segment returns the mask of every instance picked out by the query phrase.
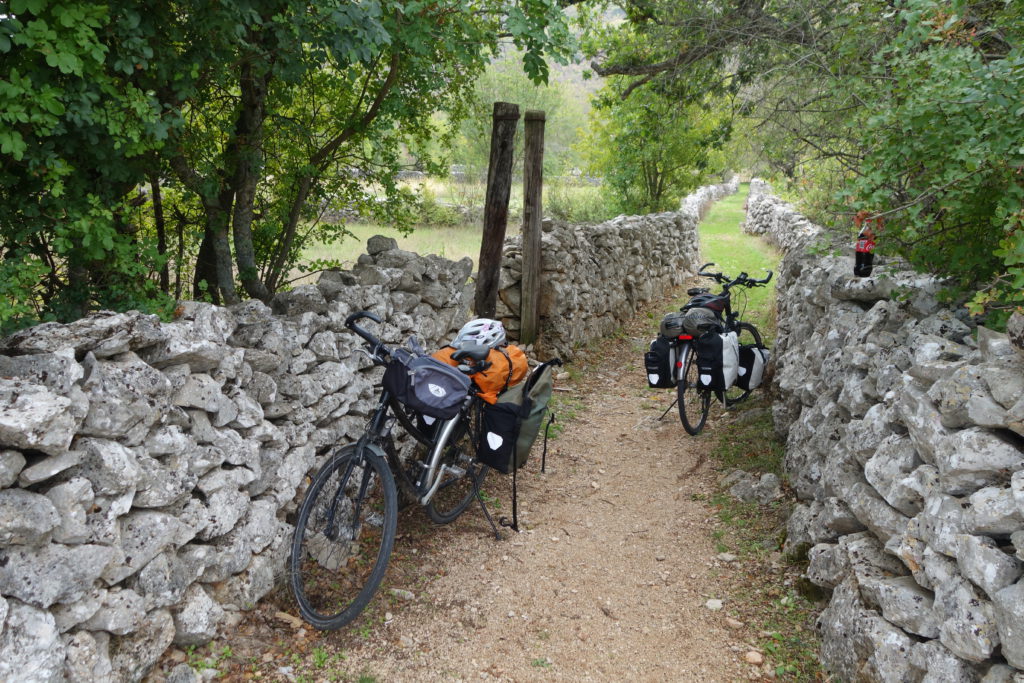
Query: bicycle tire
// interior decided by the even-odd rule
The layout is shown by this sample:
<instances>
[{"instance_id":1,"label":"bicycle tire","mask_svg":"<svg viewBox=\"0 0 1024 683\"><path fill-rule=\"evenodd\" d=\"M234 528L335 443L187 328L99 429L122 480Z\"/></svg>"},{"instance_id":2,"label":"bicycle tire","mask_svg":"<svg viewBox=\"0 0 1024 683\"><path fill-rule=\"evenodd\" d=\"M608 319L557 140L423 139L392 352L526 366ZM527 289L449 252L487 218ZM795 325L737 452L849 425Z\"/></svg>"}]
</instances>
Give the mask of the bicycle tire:
<instances>
[{"instance_id":1,"label":"bicycle tire","mask_svg":"<svg viewBox=\"0 0 1024 683\"><path fill-rule=\"evenodd\" d=\"M395 482L384 458L368 450L358 451L356 446L350 445L333 454L314 476L299 509L289 560L290 584L302 617L318 630L337 630L354 620L365 608L379 588L387 568L396 535L397 519L397 496Z\"/></svg>"},{"instance_id":2,"label":"bicycle tire","mask_svg":"<svg viewBox=\"0 0 1024 683\"><path fill-rule=\"evenodd\" d=\"M762 339L759 332L753 324L745 322L738 322L734 330L736 331L739 344L744 345L755 344L761 347L762 343ZM729 407L738 404L746 400L749 396L752 390L748 389L743 389L735 385L724 392L724 406ZM744 332L748 333L748 336L744 336Z\"/></svg>"},{"instance_id":3,"label":"bicycle tire","mask_svg":"<svg viewBox=\"0 0 1024 683\"><path fill-rule=\"evenodd\" d=\"M701 432L706 423L710 411L711 397L711 391L700 387L699 382L699 371L696 360L696 349L691 343L683 347L682 365L683 371L677 383L678 409L682 425L688 434L695 436Z\"/></svg>"},{"instance_id":4,"label":"bicycle tire","mask_svg":"<svg viewBox=\"0 0 1024 683\"><path fill-rule=\"evenodd\" d=\"M458 518L478 495L489 468L475 459L475 441L470 430L463 427L458 430L450 444L446 445L441 458L441 464L457 467L463 471L462 476L451 476L443 481L426 506L427 513L431 520L438 524L448 524Z\"/></svg>"},{"instance_id":5,"label":"bicycle tire","mask_svg":"<svg viewBox=\"0 0 1024 683\"><path fill-rule=\"evenodd\" d=\"M409 503L419 503L419 498L417 492L418 478L422 469L420 463L425 452L424 448L417 445L415 452L403 460L392 442L389 448L385 448L389 466L392 471L401 502L403 500Z\"/></svg>"}]
</instances>

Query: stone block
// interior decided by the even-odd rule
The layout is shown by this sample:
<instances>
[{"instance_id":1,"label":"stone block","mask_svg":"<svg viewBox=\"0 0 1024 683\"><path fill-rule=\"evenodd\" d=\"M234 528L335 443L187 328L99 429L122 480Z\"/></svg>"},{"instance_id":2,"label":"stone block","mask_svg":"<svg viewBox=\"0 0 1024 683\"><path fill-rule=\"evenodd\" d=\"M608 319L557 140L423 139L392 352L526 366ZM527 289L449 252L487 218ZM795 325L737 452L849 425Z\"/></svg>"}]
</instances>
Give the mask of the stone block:
<instances>
[{"instance_id":1,"label":"stone block","mask_svg":"<svg viewBox=\"0 0 1024 683\"><path fill-rule=\"evenodd\" d=\"M993 598L993 602L1000 640L1003 644L1003 654L1010 665L1018 669L1024 669L1024 582L1017 583L997 591Z\"/></svg>"},{"instance_id":2,"label":"stone block","mask_svg":"<svg viewBox=\"0 0 1024 683\"><path fill-rule=\"evenodd\" d=\"M1022 563L1016 558L1002 551L993 540L987 537L967 535L960 535L958 539L957 561L961 574L983 590L990 597L1003 588L1016 582L1024 572Z\"/></svg>"}]
</instances>

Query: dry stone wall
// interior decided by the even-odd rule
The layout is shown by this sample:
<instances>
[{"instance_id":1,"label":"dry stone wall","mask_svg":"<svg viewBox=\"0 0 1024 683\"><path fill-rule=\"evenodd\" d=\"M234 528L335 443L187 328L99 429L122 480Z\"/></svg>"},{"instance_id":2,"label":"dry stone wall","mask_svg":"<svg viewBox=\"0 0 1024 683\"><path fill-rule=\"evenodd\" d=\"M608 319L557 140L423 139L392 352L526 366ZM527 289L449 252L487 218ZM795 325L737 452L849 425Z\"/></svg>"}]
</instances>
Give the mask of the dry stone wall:
<instances>
[{"instance_id":1,"label":"dry stone wall","mask_svg":"<svg viewBox=\"0 0 1024 683\"><path fill-rule=\"evenodd\" d=\"M168 647L205 643L232 625L282 578L292 527L286 522L305 474L317 465L329 446L357 437L375 400L374 382L379 378L342 322L353 310L371 310L387 322L374 328L386 342L401 343L414 332L429 345L440 345L466 319L463 290L472 269L469 258L457 263L433 256L422 257L395 248L394 240L376 237L352 271L325 273L319 282L278 296L272 309L254 300L229 308L185 302L171 324L137 313L100 313L68 325L44 324L0 341L0 680L122 681L139 679Z\"/></svg>"},{"instance_id":2,"label":"dry stone wall","mask_svg":"<svg viewBox=\"0 0 1024 683\"><path fill-rule=\"evenodd\" d=\"M818 229L759 184L748 201L747 231L764 235L787 251L780 269L775 424L787 441L785 469L800 501L788 523L787 550L809 549L808 579L831 592L831 601L818 620L824 665L841 680L925 681L1015 681L1024 679L1024 379L1024 350L1018 338L1024 320L1013 320L1010 336L973 326L962 311L939 303L940 279L882 263L869 279L852 277L853 253L827 257L808 256L805 247L823 238Z\"/></svg>"},{"instance_id":3,"label":"dry stone wall","mask_svg":"<svg viewBox=\"0 0 1024 683\"><path fill-rule=\"evenodd\" d=\"M277 296L271 307L252 300L229 308L183 302L173 323L137 313L98 313L70 324L43 324L0 340L0 680L124 681L141 679L168 647L206 643L231 627L282 579L292 528L288 521L306 474L318 466L331 446L356 439L376 401L379 373L358 350L360 343L342 324L356 310L371 310L386 322L373 328L386 343L401 344L414 333L429 347L441 346L466 319L472 262L417 255L398 249L394 240L377 236L351 271L325 272L318 282ZM587 228L547 225L548 312L568 319L577 310L590 321L552 329L560 344L611 331L615 319L654 291L677 282L696 259L695 217L726 190L701 190L679 214L626 218ZM519 245L508 245L505 265L510 271ZM656 277L647 277L646 265L657 264ZM578 280L574 272L585 265L588 273ZM591 288L568 295L567 286Z\"/></svg>"},{"instance_id":4,"label":"dry stone wall","mask_svg":"<svg viewBox=\"0 0 1024 683\"><path fill-rule=\"evenodd\" d=\"M645 302L672 289L694 274L700 264L697 224L714 201L737 191L738 179L728 183L701 188L684 199L680 211L640 216L621 216L603 223L588 225L574 225L548 220L543 221L540 315L541 335L546 352L570 358L579 346L612 333ZM517 236L506 241L503 255L497 314L515 338L518 331L521 296L522 252L521 237Z\"/></svg>"}]
</instances>

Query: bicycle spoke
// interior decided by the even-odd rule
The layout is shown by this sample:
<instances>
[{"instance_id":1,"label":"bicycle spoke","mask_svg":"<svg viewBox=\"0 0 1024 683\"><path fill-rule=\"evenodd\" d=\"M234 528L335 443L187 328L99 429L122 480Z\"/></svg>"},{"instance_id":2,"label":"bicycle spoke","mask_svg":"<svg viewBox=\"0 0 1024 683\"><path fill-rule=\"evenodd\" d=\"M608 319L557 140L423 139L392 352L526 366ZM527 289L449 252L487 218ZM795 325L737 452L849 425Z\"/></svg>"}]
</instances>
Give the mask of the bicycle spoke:
<instances>
[{"instance_id":1,"label":"bicycle spoke","mask_svg":"<svg viewBox=\"0 0 1024 683\"><path fill-rule=\"evenodd\" d=\"M350 622L364 609L382 580L394 541L397 511L394 482L385 464L378 457L359 458L352 448L348 453L333 458L317 473L300 508L290 561L290 575L293 591L303 617L318 629L336 629Z\"/></svg>"}]
</instances>

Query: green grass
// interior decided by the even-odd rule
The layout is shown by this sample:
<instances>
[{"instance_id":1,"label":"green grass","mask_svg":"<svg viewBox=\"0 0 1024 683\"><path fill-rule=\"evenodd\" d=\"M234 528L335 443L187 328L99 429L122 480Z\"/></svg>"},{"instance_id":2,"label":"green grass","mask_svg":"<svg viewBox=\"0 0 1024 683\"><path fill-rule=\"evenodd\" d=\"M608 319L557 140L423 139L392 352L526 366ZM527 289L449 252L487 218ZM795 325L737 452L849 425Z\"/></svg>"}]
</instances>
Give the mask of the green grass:
<instances>
[{"instance_id":1,"label":"green grass","mask_svg":"<svg viewBox=\"0 0 1024 683\"><path fill-rule=\"evenodd\" d=\"M741 184L739 192L715 203L699 226L699 231L702 262L713 262L717 265L710 269L734 277L744 271L753 278L764 278L766 269L775 271L782 256L764 241L740 231L739 226L745 218L744 206L749 192L749 184ZM775 289L776 279L774 275L772 280L766 287L747 289L749 288L733 288L733 308L741 314L740 318L753 323L768 343L774 338L775 316ZM711 283L711 290L716 293L720 288ZM680 306L685 302L685 298L680 301Z\"/></svg>"},{"instance_id":2,"label":"green grass","mask_svg":"<svg viewBox=\"0 0 1024 683\"><path fill-rule=\"evenodd\" d=\"M737 610L733 613L758 633L758 649L765 654L777 677L787 680L819 680L821 675L816 655L818 643L812 626L819 607L783 582L787 579L795 586L800 570L782 563L778 552L784 533L789 505L784 500L765 505L740 502L723 490L706 500L716 512L717 523L710 533L717 551L737 554L743 570L729 589ZM783 467L784 445L774 432L770 410L770 400L764 389L755 392L747 401L729 410L727 419L707 430L711 440L710 457L721 472L740 469L759 474L769 472L784 478ZM764 269L776 270L782 255L761 240L741 232L739 226L745 217L744 204L750 187L743 185L740 192L716 203L699 226L703 262L716 262L714 269L733 277L743 270L756 279L764 276ZM740 319L754 323L770 347L775 335L775 277L766 288L733 289L733 308L741 313ZM720 289L711 285L712 292Z\"/></svg>"},{"instance_id":3,"label":"green grass","mask_svg":"<svg viewBox=\"0 0 1024 683\"><path fill-rule=\"evenodd\" d=\"M354 240L350 238L339 244L327 245L317 245L305 251L303 260L328 259L337 259L349 265L353 264L361 254L365 253L367 240L374 235L382 235L396 239L400 248L423 255L434 254L456 261L466 256L470 257L475 263L479 256L482 226L417 227L411 234L404 235L394 228L371 223L350 223L345 227L356 236ZM510 225L508 231L509 235L518 233L518 228Z\"/></svg>"},{"instance_id":4,"label":"green grass","mask_svg":"<svg viewBox=\"0 0 1024 683\"><path fill-rule=\"evenodd\" d=\"M327 260L339 260L349 268L365 251L368 238L378 234L395 238L400 248L423 255L434 254L456 261L468 256L476 263L479 256L482 233L482 219L465 224L440 226L418 225L410 234L403 234L393 227L367 222L355 222L344 225L354 236L336 244L319 244L306 249L302 261ZM544 214L573 222L605 220L612 217L600 200L601 188L584 185L578 186L561 183L544 187ZM481 184L466 184L427 178L407 185L421 193L431 201L452 205L479 207L484 203L485 187ZM521 229L522 197L522 184L513 184L510 201L506 236L518 235ZM313 274L294 281L293 286L315 282L319 274Z\"/></svg>"}]
</instances>

